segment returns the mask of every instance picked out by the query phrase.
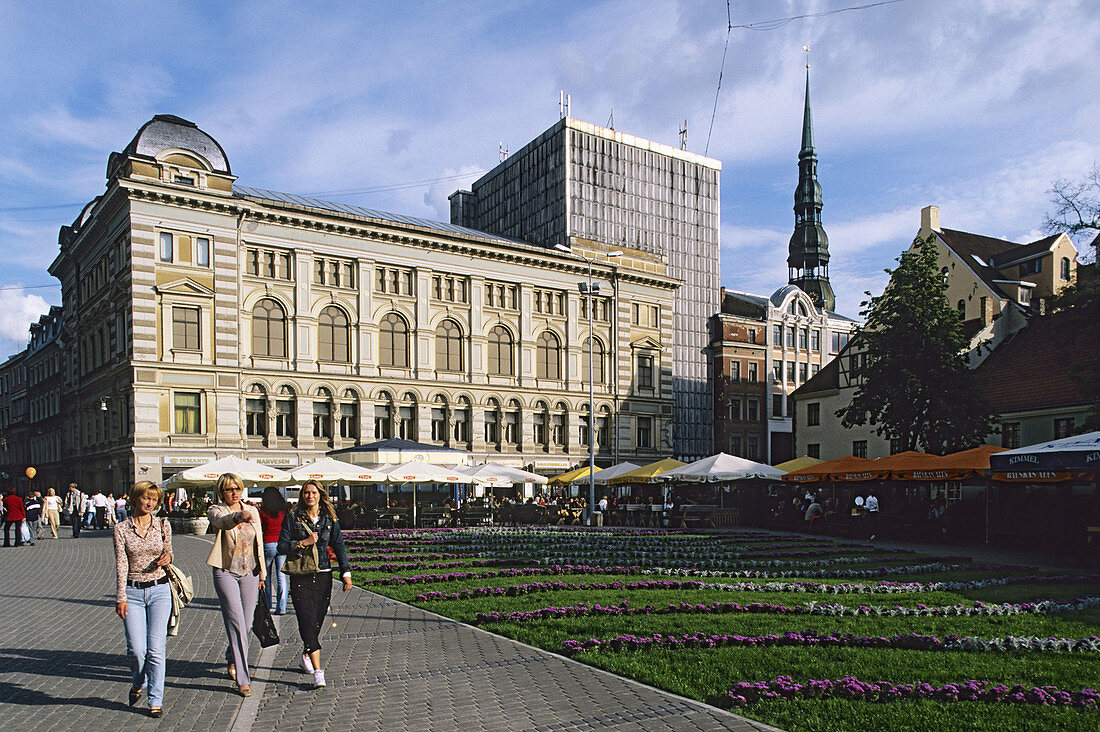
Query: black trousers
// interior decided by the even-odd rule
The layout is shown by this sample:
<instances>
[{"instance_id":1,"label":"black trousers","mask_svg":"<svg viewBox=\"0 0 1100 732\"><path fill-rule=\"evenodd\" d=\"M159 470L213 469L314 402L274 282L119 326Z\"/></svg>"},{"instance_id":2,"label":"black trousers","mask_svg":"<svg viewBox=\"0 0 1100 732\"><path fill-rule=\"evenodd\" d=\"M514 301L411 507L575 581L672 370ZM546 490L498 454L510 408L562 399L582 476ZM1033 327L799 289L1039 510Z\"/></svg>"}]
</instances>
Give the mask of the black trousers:
<instances>
[{"instance_id":1,"label":"black trousers","mask_svg":"<svg viewBox=\"0 0 1100 732\"><path fill-rule=\"evenodd\" d=\"M290 592L300 633L307 654L320 649L319 633L329 608L333 581L331 572L320 572L306 575L290 575Z\"/></svg>"},{"instance_id":2,"label":"black trousers","mask_svg":"<svg viewBox=\"0 0 1100 732\"><path fill-rule=\"evenodd\" d=\"M21 525L22 520L4 520L4 547L10 547L9 538L9 529L14 528L15 540L14 546L18 547L23 545L21 530ZM331 580L330 582L330 589L331 587Z\"/></svg>"}]
</instances>

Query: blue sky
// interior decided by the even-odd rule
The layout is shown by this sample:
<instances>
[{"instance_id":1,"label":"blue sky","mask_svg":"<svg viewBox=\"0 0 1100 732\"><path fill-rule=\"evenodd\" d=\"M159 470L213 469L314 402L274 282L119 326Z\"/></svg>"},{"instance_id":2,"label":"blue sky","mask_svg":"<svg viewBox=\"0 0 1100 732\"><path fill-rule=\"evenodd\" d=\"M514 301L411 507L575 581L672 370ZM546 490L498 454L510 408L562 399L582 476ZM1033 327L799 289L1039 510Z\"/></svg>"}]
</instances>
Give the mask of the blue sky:
<instances>
[{"instance_id":1,"label":"blue sky","mask_svg":"<svg viewBox=\"0 0 1100 732\"><path fill-rule=\"evenodd\" d=\"M221 142L241 183L436 219L447 218L446 196L497 163L500 143L514 151L557 120L559 89L571 93L573 117L605 126L613 110L615 129L675 146L681 121L688 119L688 150L704 153L726 32L726 3L718 0L655 0L467 2L14 2L0 2L0 303L0 358L23 348L29 323L61 297L46 269L57 252L57 230L103 189L105 164L154 113L172 113L194 121ZM804 44L812 47L812 98L833 284L840 312L856 316L865 290L880 292L889 266L915 235L922 205L938 204L944 226L1020 241L1038 238L1054 180L1082 178L1100 158L1100 74L1097 70L1100 3L1083 0L905 0L862 10L792 21L772 30L733 29L708 154L722 160L722 284L765 295L786 282L786 244L791 232L803 98ZM868 0L747 0L733 3L733 23L747 24L865 4Z\"/></svg>"}]
</instances>

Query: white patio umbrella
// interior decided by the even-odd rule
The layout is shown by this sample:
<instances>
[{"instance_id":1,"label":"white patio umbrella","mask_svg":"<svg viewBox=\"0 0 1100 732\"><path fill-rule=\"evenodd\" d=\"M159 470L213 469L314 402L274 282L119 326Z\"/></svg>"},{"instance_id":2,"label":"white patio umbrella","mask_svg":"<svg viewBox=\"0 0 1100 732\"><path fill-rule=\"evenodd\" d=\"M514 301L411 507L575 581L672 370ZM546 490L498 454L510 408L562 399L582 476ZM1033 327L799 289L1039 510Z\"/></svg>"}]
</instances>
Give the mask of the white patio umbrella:
<instances>
[{"instance_id":1,"label":"white patio umbrella","mask_svg":"<svg viewBox=\"0 0 1100 732\"><path fill-rule=\"evenodd\" d=\"M780 479L785 472L771 466L724 453L714 455L665 472L659 476L661 479L700 482L722 482L757 478L762 479Z\"/></svg>"},{"instance_id":2,"label":"white patio umbrella","mask_svg":"<svg viewBox=\"0 0 1100 732\"><path fill-rule=\"evenodd\" d=\"M287 472L293 482L298 483L310 480L317 480L323 483L334 483L342 485L385 482L387 478L386 472L379 469L359 466L326 457L310 463L303 464Z\"/></svg>"},{"instance_id":3,"label":"white patio umbrella","mask_svg":"<svg viewBox=\"0 0 1100 732\"><path fill-rule=\"evenodd\" d=\"M617 476L635 469L642 466L631 462L627 461L605 468L594 474L593 479L594 484L599 485L606 485L608 480Z\"/></svg>"},{"instance_id":4,"label":"white patio umbrella","mask_svg":"<svg viewBox=\"0 0 1100 732\"><path fill-rule=\"evenodd\" d=\"M185 469L170 477L166 484L168 488L187 487L206 487L215 485L219 476L225 473L234 473L246 484L265 485L282 485L291 481L289 475L284 471L234 456L230 456L201 465Z\"/></svg>"},{"instance_id":5,"label":"white patio umbrella","mask_svg":"<svg viewBox=\"0 0 1100 732\"><path fill-rule=\"evenodd\" d=\"M506 486L515 483L528 483L545 484L549 481L547 477L512 467L488 462L479 465L459 468L461 472L483 483Z\"/></svg>"},{"instance_id":6,"label":"white patio umbrella","mask_svg":"<svg viewBox=\"0 0 1100 732\"><path fill-rule=\"evenodd\" d=\"M421 483L447 483L451 484L475 482L475 478L460 472L457 467L445 467L419 461L412 461L395 466L387 471L387 482L398 484L411 483L413 487L413 495L411 520L415 527L417 519L416 498L416 486Z\"/></svg>"}]
</instances>

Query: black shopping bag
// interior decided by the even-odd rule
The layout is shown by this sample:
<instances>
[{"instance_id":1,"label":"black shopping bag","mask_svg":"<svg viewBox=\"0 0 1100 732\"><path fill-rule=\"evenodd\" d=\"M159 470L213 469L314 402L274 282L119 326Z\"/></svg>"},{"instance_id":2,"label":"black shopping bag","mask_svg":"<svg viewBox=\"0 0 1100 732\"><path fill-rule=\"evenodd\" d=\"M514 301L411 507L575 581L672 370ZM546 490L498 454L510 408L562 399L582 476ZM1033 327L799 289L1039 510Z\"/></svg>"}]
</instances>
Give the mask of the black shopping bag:
<instances>
[{"instance_id":1,"label":"black shopping bag","mask_svg":"<svg viewBox=\"0 0 1100 732\"><path fill-rule=\"evenodd\" d=\"M261 593L255 608L252 626L252 630L257 637L261 646L265 648L279 643L280 639L273 620L268 608L265 595Z\"/></svg>"}]
</instances>

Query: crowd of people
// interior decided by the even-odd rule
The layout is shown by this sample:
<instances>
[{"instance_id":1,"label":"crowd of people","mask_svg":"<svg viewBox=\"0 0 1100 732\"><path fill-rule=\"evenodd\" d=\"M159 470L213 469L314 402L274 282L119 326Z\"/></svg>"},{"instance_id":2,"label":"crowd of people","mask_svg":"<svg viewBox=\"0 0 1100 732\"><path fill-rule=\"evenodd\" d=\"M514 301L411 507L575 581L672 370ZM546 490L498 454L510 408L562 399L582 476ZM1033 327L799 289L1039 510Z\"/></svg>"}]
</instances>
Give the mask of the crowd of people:
<instances>
[{"instance_id":1,"label":"crowd of people","mask_svg":"<svg viewBox=\"0 0 1100 732\"><path fill-rule=\"evenodd\" d=\"M24 497L19 496L15 486L9 487L0 507L4 525L4 547L34 545L40 540L60 538L58 532L63 523L72 525L73 538L79 537L81 529L111 529L127 517L129 509L128 496L120 496L116 499L112 493L96 492L92 494L86 494L80 491L76 483L71 483L64 496L59 496L54 488L47 488L45 496L38 490L32 490ZM14 544L11 538L14 533Z\"/></svg>"}]
</instances>

